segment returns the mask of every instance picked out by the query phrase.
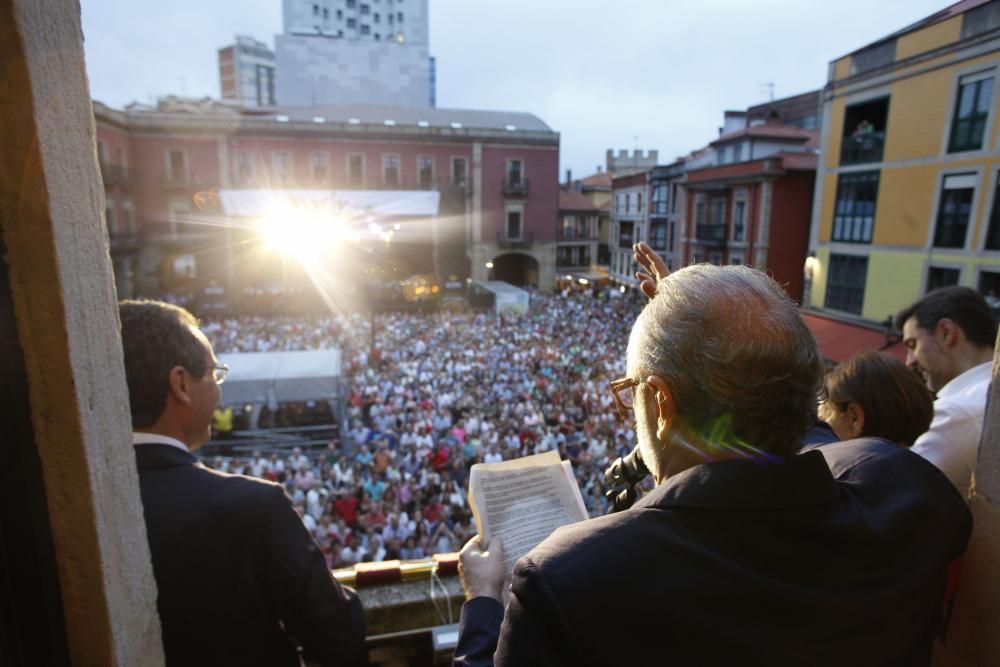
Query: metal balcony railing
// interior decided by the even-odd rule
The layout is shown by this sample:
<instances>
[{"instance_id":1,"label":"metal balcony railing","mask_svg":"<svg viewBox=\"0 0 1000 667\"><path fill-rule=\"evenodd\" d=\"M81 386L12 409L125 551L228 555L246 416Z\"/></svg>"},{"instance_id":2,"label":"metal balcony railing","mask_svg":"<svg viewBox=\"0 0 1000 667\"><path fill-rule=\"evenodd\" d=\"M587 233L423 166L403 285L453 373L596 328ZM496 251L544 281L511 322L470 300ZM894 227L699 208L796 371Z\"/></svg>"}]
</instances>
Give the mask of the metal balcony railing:
<instances>
[{"instance_id":1,"label":"metal balcony railing","mask_svg":"<svg viewBox=\"0 0 1000 667\"><path fill-rule=\"evenodd\" d=\"M840 164L845 165L882 161L885 139L885 132L872 132L842 137Z\"/></svg>"},{"instance_id":2,"label":"metal balcony railing","mask_svg":"<svg viewBox=\"0 0 1000 667\"><path fill-rule=\"evenodd\" d=\"M516 237L510 236L504 231L497 232L497 242L500 247L509 248L522 248L529 247L533 242L533 233L522 231L520 235Z\"/></svg>"},{"instance_id":3,"label":"metal balcony railing","mask_svg":"<svg viewBox=\"0 0 1000 667\"><path fill-rule=\"evenodd\" d=\"M503 193L506 195L527 195L529 191L530 181L529 179L518 177L514 178L510 177L503 178Z\"/></svg>"},{"instance_id":4,"label":"metal balcony railing","mask_svg":"<svg viewBox=\"0 0 1000 667\"><path fill-rule=\"evenodd\" d=\"M726 228L724 224L700 224L696 226L696 241L716 243L724 243L726 238Z\"/></svg>"}]
</instances>

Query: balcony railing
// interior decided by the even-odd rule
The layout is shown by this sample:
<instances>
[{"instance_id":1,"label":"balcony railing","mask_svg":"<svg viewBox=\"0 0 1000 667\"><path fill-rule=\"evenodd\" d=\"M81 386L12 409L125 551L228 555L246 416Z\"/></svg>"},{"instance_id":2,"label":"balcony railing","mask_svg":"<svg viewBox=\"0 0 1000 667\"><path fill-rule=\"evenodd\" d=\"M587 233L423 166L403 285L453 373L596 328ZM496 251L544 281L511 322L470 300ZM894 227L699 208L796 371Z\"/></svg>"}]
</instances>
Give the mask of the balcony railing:
<instances>
[{"instance_id":1,"label":"balcony railing","mask_svg":"<svg viewBox=\"0 0 1000 667\"><path fill-rule=\"evenodd\" d=\"M506 195L527 195L529 191L530 181L529 179L517 177L516 178L507 177L503 179L503 193Z\"/></svg>"},{"instance_id":2,"label":"balcony railing","mask_svg":"<svg viewBox=\"0 0 1000 667\"><path fill-rule=\"evenodd\" d=\"M724 224L700 224L696 226L696 241L715 243L724 243L726 238L726 228Z\"/></svg>"},{"instance_id":3,"label":"balcony railing","mask_svg":"<svg viewBox=\"0 0 1000 667\"><path fill-rule=\"evenodd\" d=\"M623 249L627 249L632 248L633 244L633 237L631 233L623 233L619 235L618 243L618 247Z\"/></svg>"},{"instance_id":4,"label":"balcony railing","mask_svg":"<svg viewBox=\"0 0 1000 667\"><path fill-rule=\"evenodd\" d=\"M131 187L134 180L134 171L123 166L100 162L99 164L103 182L106 187L110 186Z\"/></svg>"},{"instance_id":5,"label":"balcony railing","mask_svg":"<svg viewBox=\"0 0 1000 667\"><path fill-rule=\"evenodd\" d=\"M529 232L523 232L517 237L508 236L506 232L501 231L497 233L497 243L500 247L509 248L522 248L529 247L533 242L533 234Z\"/></svg>"},{"instance_id":6,"label":"balcony railing","mask_svg":"<svg viewBox=\"0 0 1000 667\"><path fill-rule=\"evenodd\" d=\"M599 239L595 233L588 231L582 231L570 228L568 229L558 229L558 241L591 241Z\"/></svg>"},{"instance_id":7,"label":"balcony railing","mask_svg":"<svg viewBox=\"0 0 1000 667\"><path fill-rule=\"evenodd\" d=\"M857 164L882 161L885 138L884 132L873 132L843 137L841 148L841 165Z\"/></svg>"}]
</instances>

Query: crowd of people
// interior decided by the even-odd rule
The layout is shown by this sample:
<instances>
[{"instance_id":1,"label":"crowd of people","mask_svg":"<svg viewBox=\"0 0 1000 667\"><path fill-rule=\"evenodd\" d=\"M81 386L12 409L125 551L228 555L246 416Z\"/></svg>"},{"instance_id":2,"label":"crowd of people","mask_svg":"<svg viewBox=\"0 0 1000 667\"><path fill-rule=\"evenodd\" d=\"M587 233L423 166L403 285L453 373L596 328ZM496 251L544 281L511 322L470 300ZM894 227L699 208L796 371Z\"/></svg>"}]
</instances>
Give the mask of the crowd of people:
<instances>
[{"instance_id":1,"label":"crowd of people","mask_svg":"<svg viewBox=\"0 0 1000 667\"><path fill-rule=\"evenodd\" d=\"M641 307L640 295L606 291L533 294L528 314L519 315L486 312L384 313L371 320L367 314L305 317L252 317L205 319L202 326L217 354L341 348L348 391L347 430L319 455L301 451L216 459L212 465L224 471L250 474L284 484L303 520L323 549L331 568L396 558L415 559L457 550L476 532L466 496L468 470L476 462L497 462L554 449L573 465L585 504L593 517L607 512L602 475L609 462L631 450L636 440L630 423L618 419L608 382L623 376L627 327Z\"/></svg>"}]
</instances>

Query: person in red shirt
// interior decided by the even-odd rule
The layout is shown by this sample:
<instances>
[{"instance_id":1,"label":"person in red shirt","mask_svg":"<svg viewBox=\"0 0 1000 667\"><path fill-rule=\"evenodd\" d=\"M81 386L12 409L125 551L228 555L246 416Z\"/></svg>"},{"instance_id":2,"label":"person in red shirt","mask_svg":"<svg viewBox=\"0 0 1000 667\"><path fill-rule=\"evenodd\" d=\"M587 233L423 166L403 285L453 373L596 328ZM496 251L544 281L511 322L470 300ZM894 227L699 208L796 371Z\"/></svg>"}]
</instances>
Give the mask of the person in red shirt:
<instances>
[{"instance_id":1,"label":"person in red shirt","mask_svg":"<svg viewBox=\"0 0 1000 667\"><path fill-rule=\"evenodd\" d=\"M450 450L447 445L441 443L430 459L430 465L436 472L440 473L449 466L450 458Z\"/></svg>"},{"instance_id":2,"label":"person in red shirt","mask_svg":"<svg viewBox=\"0 0 1000 667\"><path fill-rule=\"evenodd\" d=\"M341 489L337 492L343 494L335 501L335 506L339 514L344 520L347 525L352 528L356 527L357 523L357 512L359 501L354 495L348 494L345 490Z\"/></svg>"}]
</instances>

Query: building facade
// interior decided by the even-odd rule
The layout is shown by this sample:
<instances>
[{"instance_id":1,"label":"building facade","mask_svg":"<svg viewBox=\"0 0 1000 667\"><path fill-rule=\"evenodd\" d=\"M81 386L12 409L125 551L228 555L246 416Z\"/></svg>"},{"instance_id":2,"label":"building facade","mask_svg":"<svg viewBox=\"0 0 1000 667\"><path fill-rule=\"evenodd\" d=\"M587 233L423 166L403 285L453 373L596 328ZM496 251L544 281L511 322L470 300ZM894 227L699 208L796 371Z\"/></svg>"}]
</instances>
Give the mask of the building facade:
<instances>
[{"instance_id":1,"label":"building facade","mask_svg":"<svg viewBox=\"0 0 1000 667\"><path fill-rule=\"evenodd\" d=\"M686 165L682 158L670 164L656 167L649 171L649 191L650 197L648 242L651 247L662 255L671 270L683 266L683 252L679 241L684 235L683 223L686 204Z\"/></svg>"},{"instance_id":2,"label":"building facade","mask_svg":"<svg viewBox=\"0 0 1000 667\"><path fill-rule=\"evenodd\" d=\"M275 54L267 45L248 36L237 35L234 44L220 49L218 55L221 97L247 107L274 106L276 102L275 91Z\"/></svg>"},{"instance_id":3,"label":"building facade","mask_svg":"<svg viewBox=\"0 0 1000 667\"><path fill-rule=\"evenodd\" d=\"M276 56L278 76L277 101L283 106L315 106L356 103L414 107L435 107L435 65L429 53L428 0L283 0L283 33L276 36Z\"/></svg>"},{"instance_id":4,"label":"building facade","mask_svg":"<svg viewBox=\"0 0 1000 667\"><path fill-rule=\"evenodd\" d=\"M817 177L810 246L815 255L806 268L810 290L807 302L813 309L838 318L876 324L935 287L958 284L974 287L994 299L1000 292L1000 132L997 121L1000 62L1000 1L965 0L831 63L828 83L824 91L822 149Z\"/></svg>"},{"instance_id":5,"label":"building facade","mask_svg":"<svg viewBox=\"0 0 1000 667\"><path fill-rule=\"evenodd\" d=\"M559 219L557 233L557 246L556 269L558 276L564 280L578 282L582 279L583 285L607 279L607 272L596 269L599 238L599 221L600 209L590 198L571 185L559 190Z\"/></svg>"},{"instance_id":6,"label":"building facade","mask_svg":"<svg viewBox=\"0 0 1000 667\"><path fill-rule=\"evenodd\" d=\"M387 282L419 274L434 274L449 283L492 278L549 289L555 281L559 135L531 114L351 106L303 109L279 108L263 114L216 103L168 100L153 108L131 107L123 112L94 103L106 192L108 228L121 296L191 292L211 287L230 291L271 289L274 276L292 275L273 259L250 258L249 249L255 245L253 222L268 202L299 206L332 206L363 212L365 221L396 229L393 242L373 249L386 257L378 273Z\"/></svg>"},{"instance_id":7,"label":"building facade","mask_svg":"<svg viewBox=\"0 0 1000 667\"><path fill-rule=\"evenodd\" d=\"M803 266L807 252L817 156L814 150L816 136L814 132L772 121L761 125L754 125L723 136L711 143L713 162L706 164L700 155L695 168L688 165L685 182L686 204L683 244L683 263L746 264L768 272L782 285L794 300L801 301L803 289Z\"/></svg>"},{"instance_id":8,"label":"building facade","mask_svg":"<svg viewBox=\"0 0 1000 667\"><path fill-rule=\"evenodd\" d=\"M649 219L649 198L648 171L639 171L626 176L614 178L612 184L610 244L610 277L615 281L624 285L634 286L638 284L635 276L638 266L634 259L632 247L635 243L647 240Z\"/></svg>"}]
</instances>

